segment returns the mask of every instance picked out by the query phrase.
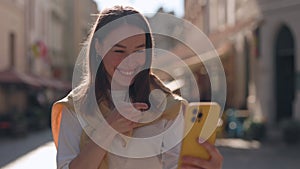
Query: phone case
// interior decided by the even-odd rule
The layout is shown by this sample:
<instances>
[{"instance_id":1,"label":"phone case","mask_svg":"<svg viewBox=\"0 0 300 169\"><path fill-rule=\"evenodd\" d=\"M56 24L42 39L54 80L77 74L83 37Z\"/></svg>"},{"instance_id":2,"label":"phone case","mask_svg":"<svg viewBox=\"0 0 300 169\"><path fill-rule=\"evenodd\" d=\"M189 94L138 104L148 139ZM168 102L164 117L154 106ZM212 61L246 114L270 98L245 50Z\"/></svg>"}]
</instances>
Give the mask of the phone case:
<instances>
[{"instance_id":1,"label":"phone case","mask_svg":"<svg viewBox=\"0 0 300 169\"><path fill-rule=\"evenodd\" d=\"M217 103L213 102L194 102L188 104L186 108L185 115L185 136L182 142L180 155L178 163L178 169L180 169L181 164L181 160L183 156L188 156L199 157L203 159L210 159L209 155L205 148L200 145L197 141L200 136L203 139L208 140L209 143L214 144L216 137L216 130L219 118L220 112L220 107Z\"/></svg>"}]
</instances>

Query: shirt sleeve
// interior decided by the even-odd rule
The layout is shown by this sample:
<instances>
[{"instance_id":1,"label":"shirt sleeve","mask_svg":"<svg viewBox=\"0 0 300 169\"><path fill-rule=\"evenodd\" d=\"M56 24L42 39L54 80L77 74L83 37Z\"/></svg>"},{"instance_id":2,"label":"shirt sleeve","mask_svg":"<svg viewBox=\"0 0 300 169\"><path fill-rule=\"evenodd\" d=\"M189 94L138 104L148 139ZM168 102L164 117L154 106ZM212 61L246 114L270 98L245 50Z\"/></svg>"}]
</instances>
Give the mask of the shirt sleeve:
<instances>
[{"instance_id":1,"label":"shirt sleeve","mask_svg":"<svg viewBox=\"0 0 300 169\"><path fill-rule=\"evenodd\" d=\"M79 154L80 150L79 146L80 142L81 132L82 134L82 128L77 118L75 113L68 109L68 108L64 107L62 111L62 117L59 136L58 142L57 155L57 168L60 169L67 169L69 168L69 164L71 161L73 159Z\"/></svg>"},{"instance_id":2,"label":"shirt sleeve","mask_svg":"<svg viewBox=\"0 0 300 169\"><path fill-rule=\"evenodd\" d=\"M162 148L164 153L163 153L161 158L162 158L163 169L177 169L177 167L181 146L181 142L183 138L184 120L182 110L181 110L177 118L174 120L167 121L165 126L166 130L165 129L166 134L164 134L163 143Z\"/></svg>"}]
</instances>

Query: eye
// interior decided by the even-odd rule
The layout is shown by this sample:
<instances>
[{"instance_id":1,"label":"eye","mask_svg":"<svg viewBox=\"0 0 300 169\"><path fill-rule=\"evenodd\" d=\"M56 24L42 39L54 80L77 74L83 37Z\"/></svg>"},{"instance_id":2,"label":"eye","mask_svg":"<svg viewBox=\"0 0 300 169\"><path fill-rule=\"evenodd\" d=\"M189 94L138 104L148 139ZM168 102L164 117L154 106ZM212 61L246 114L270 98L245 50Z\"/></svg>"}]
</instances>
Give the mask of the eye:
<instances>
[{"instance_id":1,"label":"eye","mask_svg":"<svg viewBox=\"0 0 300 169\"><path fill-rule=\"evenodd\" d=\"M119 53L125 53L125 51L123 50L114 50L114 52Z\"/></svg>"},{"instance_id":2,"label":"eye","mask_svg":"<svg viewBox=\"0 0 300 169\"><path fill-rule=\"evenodd\" d=\"M141 50L136 50L135 53L141 53L145 52L145 49L139 49Z\"/></svg>"}]
</instances>

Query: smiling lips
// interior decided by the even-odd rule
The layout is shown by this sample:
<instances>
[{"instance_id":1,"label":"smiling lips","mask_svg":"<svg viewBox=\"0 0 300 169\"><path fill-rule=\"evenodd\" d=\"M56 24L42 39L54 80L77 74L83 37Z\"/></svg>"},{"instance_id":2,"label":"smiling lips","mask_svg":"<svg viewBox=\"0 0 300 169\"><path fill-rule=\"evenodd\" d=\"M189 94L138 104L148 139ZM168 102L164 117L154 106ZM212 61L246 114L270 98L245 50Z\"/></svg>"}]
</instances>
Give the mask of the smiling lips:
<instances>
[{"instance_id":1,"label":"smiling lips","mask_svg":"<svg viewBox=\"0 0 300 169\"><path fill-rule=\"evenodd\" d=\"M136 71L136 69L132 70L116 69L119 71L117 72L119 72L123 75L128 76L132 76Z\"/></svg>"}]
</instances>

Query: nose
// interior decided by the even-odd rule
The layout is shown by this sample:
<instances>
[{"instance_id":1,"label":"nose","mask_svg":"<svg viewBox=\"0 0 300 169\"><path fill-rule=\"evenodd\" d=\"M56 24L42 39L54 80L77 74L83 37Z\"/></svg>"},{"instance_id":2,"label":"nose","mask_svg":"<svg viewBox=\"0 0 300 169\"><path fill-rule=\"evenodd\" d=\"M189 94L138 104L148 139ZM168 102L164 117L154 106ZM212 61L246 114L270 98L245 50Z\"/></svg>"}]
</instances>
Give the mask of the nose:
<instances>
[{"instance_id":1,"label":"nose","mask_svg":"<svg viewBox=\"0 0 300 169\"><path fill-rule=\"evenodd\" d=\"M132 53L128 55L127 55L123 61L122 61L124 65L125 67L125 65L129 67L130 68L137 68L135 67L139 66L143 65L143 63L141 63L141 58L139 56L138 57L136 53Z\"/></svg>"}]
</instances>

